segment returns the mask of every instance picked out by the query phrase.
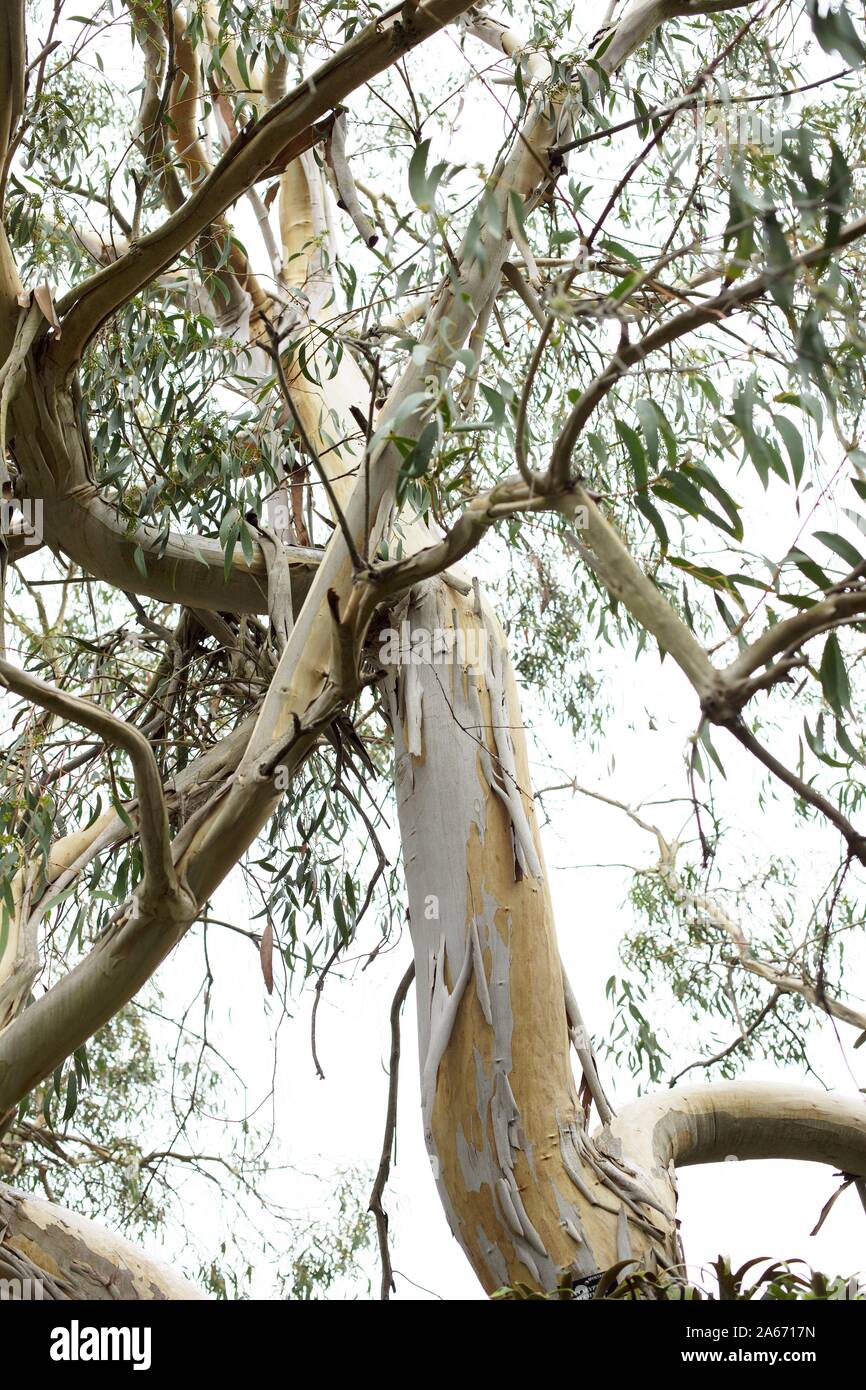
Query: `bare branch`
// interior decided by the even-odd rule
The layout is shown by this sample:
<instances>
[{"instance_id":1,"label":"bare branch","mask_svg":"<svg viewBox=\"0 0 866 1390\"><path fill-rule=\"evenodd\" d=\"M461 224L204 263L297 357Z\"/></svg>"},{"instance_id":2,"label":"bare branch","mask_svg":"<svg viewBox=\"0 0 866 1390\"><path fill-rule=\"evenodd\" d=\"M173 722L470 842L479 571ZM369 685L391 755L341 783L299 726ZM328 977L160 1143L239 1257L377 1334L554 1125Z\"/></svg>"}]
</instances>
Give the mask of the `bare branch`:
<instances>
[{"instance_id":1,"label":"bare branch","mask_svg":"<svg viewBox=\"0 0 866 1390\"><path fill-rule=\"evenodd\" d=\"M388 1237L388 1217L383 1205L383 1197L390 1173L396 1130L400 1051L400 1015L410 987L415 977L415 964L413 960L398 985L390 1010L391 1044L387 1109L381 1156L368 1207L376 1221L382 1271L380 1299L384 1301L389 1300L391 1292L395 1290Z\"/></svg>"},{"instance_id":2,"label":"bare branch","mask_svg":"<svg viewBox=\"0 0 866 1390\"><path fill-rule=\"evenodd\" d=\"M759 742L740 718L722 725L760 762L801 799L819 811L838 829L849 848L850 854L866 866L866 836L857 831L844 815L823 795L784 765Z\"/></svg>"},{"instance_id":3,"label":"bare branch","mask_svg":"<svg viewBox=\"0 0 866 1390\"><path fill-rule=\"evenodd\" d=\"M332 178L339 206L348 212L360 236L368 247L372 247L380 240L360 204L351 170L345 151L346 113L341 111L336 117L329 136L325 143L325 156L327 167Z\"/></svg>"}]
</instances>

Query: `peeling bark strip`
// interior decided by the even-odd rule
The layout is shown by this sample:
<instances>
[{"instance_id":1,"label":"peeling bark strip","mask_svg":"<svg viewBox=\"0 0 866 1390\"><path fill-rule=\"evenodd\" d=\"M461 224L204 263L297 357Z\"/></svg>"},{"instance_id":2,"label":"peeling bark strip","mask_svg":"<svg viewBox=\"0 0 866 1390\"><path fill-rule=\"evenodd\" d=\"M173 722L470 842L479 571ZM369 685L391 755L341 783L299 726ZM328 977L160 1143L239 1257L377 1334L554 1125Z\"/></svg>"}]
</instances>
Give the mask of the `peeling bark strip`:
<instances>
[{"instance_id":1,"label":"peeling bark strip","mask_svg":"<svg viewBox=\"0 0 866 1390\"><path fill-rule=\"evenodd\" d=\"M340 112L336 117L325 145L326 165L331 176L339 206L349 213L359 234L368 247L373 247L380 239L360 205L350 166L345 152L346 130L346 112Z\"/></svg>"},{"instance_id":2,"label":"peeling bark strip","mask_svg":"<svg viewBox=\"0 0 866 1390\"><path fill-rule=\"evenodd\" d=\"M451 649L490 653L486 671L453 662L391 668L388 685L395 744L395 773L416 966L423 1122L431 1164L452 1230L488 1292L518 1280L551 1290L568 1269L581 1278L632 1255L651 1263L678 1258L672 1222L674 1194L599 1148L587 1134L569 1063L569 1031L562 974L533 808L520 709L502 632L489 609L437 579L414 590L392 616L394 626L407 621L413 631L452 631Z\"/></svg>"}]
</instances>

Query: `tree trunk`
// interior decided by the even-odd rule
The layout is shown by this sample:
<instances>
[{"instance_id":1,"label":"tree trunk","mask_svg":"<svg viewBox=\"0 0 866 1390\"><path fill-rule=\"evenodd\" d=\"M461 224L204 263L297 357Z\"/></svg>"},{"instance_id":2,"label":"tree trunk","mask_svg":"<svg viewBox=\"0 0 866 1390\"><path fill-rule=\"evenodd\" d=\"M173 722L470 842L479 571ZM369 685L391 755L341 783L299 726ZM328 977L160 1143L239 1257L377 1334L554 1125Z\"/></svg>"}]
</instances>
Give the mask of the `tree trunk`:
<instances>
[{"instance_id":1,"label":"tree trunk","mask_svg":"<svg viewBox=\"0 0 866 1390\"><path fill-rule=\"evenodd\" d=\"M423 1123L433 1171L451 1228L487 1291L517 1281L552 1290L566 1273L583 1278L632 1256L652 1266L678 1259L671 1188L654 1195L651 1181L592 1143L576 1093L569 1055L569 1017L549 893L535 818L520 707L502 630L485 603L436 580L413 591L391 616L404 650L392 653L389 693L395 744L395 776L416 968Z\"/></svg>"}]
</instances>

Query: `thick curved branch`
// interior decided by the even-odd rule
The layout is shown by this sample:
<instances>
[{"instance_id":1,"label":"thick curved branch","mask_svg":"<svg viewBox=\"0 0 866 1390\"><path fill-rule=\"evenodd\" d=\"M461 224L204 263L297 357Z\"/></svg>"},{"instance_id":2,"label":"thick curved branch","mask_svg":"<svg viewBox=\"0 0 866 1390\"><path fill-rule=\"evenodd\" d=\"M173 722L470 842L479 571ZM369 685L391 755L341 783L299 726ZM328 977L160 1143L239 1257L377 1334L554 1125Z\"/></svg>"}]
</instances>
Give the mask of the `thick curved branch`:
<instances>
[{"instance_id":1,"label":"thick curved branch","mask_svg":"<svg viewBox=\"0 0 866 1390\"><path fill-rule=\"evenodd\" d=\"M198 1288L115 1233L50 1202L0 1186L0 1274L6 1274L1 1265L5 1260L15 1266L13 1273L42 1280L44 1298L58 1300L197 1300L205 1297Z\"/></svg>"},{"instance_id":2,"label":"thick curved branch","mask_svg":"<svg viewBox=\"0 0 866 1390\"><path fill-rule=\"evenodd\" d=\"M122 921L111 924L87 956L0 1032L0 1117L13 1108L119 1011L145 985L196 919L198 907L184 890L156 901L152 898L134 902Z\"/></svg>"},{"instance_id":3,"label":"thick curved branch","mask_svg":"<svg viewBox=\"0 0 866 1390\"><path fill-rule=\"evenodd\" d=\"M113 508L92 491L90 496L75 492L44 500L45 539L88 574L119 589L166 602L219 612L268 613L268 578L266 557L259 543L254 540L252 562L248 561L240 544L236 544L228 575L225 568L225 551L218 540L169 532L167 539L154 527L142 523L131 531L125 529ZM306 547L292 547L289 553L293 606L300 609L322 555L320 551Z\"/></svg>"},{"instance_id":4,"label":"thick curved branch","mask_svg":"<svg viewBox=\"0 0 866 1390\"><path fill-rule=\"evenodd\" d=\"M227 573L223 548L217 540L163 532L144 522L131 526L100 496L90 459L89 443L81 422L75 393L47 377L27 353L23 332L34 329L38 316L22 317L17 307L19 356L26 364L23 382L8 393L8 439L28 496L41 500L43 539L94 577L123 590L194 608L251 613L267 613L268 577L264 553L256 542L250 563L238 543ZM293 604L296 610L301 607L320 556L316 550L301 547L291 553ZM10 261L10 290L20 294L22 286ZM0 227L0 273L4 268L2 231ZM0 352L2 348L2 321L0 317Z\"/></svg>"},{"instance_id":5,"label":"thick curved branch","mask_svg":"<svg viewBox=\"0 0 866 1390\"><path fill-rule=\"evenodd\" d=\"M855 621L866 613L866 591L859 587L850 591L833 593L815 604L775 624L744 648L724 672L724 679L733 683L742 682L778 657L786 657L794 653L809 639L841 621Z\"/></svg>"},{"instance_id":6,"label":"thick curved branch","mask_svg":"<svg viewBox=\"0 0 866 1390\"><path fill-rule=\"evenodd\" d=\"M11 1024L27 996L39 970L38 923L55 899L84 872L97 856L121 845L134 833L135 803L126 803L123 816L110 809L84 830L77 830L52 842L46 861L38 866L25 862L12 881L13 915L4 951L0 954L0 1034ZM188 822L230 776L238 765L256 719L251 716L185 768L165 785L166 805ZM128 994L125 971L112 971L112 990L103 989L110 1016L135 992L131 987ZM34 1043L47 1041L34 1035ZM86 1039L86 1032L72 1046ZM115 1001L113 990L120 994Z\"/></svg>"},{"instance_id":7,"label":"thick curved branch","mask_svg":"<svg viewBox=\"0 0 866 1390\"><path fill-rule=\"evenodd\" d=\"M623 1109L610 1125L611 1135L627 1143L629 1155L656 1172L670 1165L685 1166L721 1162L727 1159L787 1159L825 1163L847 1174L866 1177L866 1101L780 1084L740 1081L680 1088L642 1098Z\"/></svg>"},{"instance_id":8,"label":"thick curved branch","mask_svg":"<svg viewBox=\"0 0 866 1390\"><path fill-rule=\"evenodd\" d=\"M717 674L704 649L697 641L687 625L635 560L613 524L605 517L594 499L580 484L574 488L575 501L583 510L585 525L582 532L583 540L575 542L579 551L599 576L611 595L622 603L641 626L655 637L663 651L667 652L680 667L702 699L715 688Z\"/></svg>"}]
</instances>

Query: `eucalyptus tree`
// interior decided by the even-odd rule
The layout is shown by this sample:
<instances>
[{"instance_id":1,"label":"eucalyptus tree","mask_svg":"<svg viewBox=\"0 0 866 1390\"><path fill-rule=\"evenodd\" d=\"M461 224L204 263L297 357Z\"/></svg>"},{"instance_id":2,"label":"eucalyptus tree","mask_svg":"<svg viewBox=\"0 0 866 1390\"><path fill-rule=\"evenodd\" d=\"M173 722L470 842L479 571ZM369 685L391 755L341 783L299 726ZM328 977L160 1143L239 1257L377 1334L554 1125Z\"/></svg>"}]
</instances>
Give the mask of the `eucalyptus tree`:
<instances>
[{"instance_id":1,"label":"eucalyptus tree","mask_svg":"<svg viewBox=\"0 0 866 1390\"><path fill-rule=\"evenodd\" d=\"M826 1014L863 1035L866 1018L840 977L843 946L856 928L866 841L857 826L863 739L857 712L858 640L866 607L862 452L863 30L847 9L788 0L642 0L495 10L450 0L377 5L103 0L76 12L11 0L0 24L0 392L7 648L0 667L10 709L0 942L0 1117L19 1124L34 1090L78 1083L87 1045L161 971L237 865L259 885L265 926L257 937L267 989L278 967L324 980L385 884L382 852L367 881L338 862L346 820L375 852L377 818L367 781L392 763L413 961L394 1004L393 1023L415 972L423 1134L449 1225L485 1289L588 1289L605 1269L679 1270L675 1167L728 1156L805 1158L833 1165L864 1191L866 1136L862 1100L784 1084L722 1080L653 1092L614 1110L557 945L517 682L544 687L559 712L605 722L592 634L678 668L697 852L624 805L660 849L640 885L650 921L632 966L661 976L702 1016L738 1014L736 1045L710 1063L724 1076L763 1029L797 1033ZM830 889L797 943L752 920L747 930L712 889L718 827L705 808L735 739L807 824L838 834L841 858ZM56 1296L183 1296L189 1288L75 1214L8 1190L1 1196L8 1260L47 1271ZM762 492L800 517L796 541L762 554ZM373 1201L390 1285L384 1193L392 1136L393 1098ZM841 532L822 530L804 537L810 521L848 512ZM657 928L674 917L678 949L664 950ZM637 978L623 997L643 1028Z\"/></svg>"}]
</instances>

